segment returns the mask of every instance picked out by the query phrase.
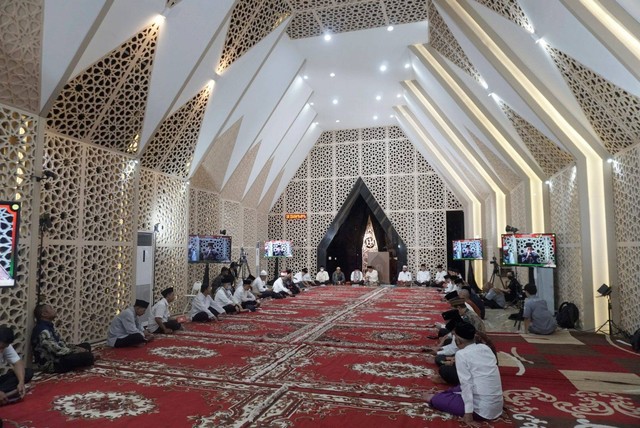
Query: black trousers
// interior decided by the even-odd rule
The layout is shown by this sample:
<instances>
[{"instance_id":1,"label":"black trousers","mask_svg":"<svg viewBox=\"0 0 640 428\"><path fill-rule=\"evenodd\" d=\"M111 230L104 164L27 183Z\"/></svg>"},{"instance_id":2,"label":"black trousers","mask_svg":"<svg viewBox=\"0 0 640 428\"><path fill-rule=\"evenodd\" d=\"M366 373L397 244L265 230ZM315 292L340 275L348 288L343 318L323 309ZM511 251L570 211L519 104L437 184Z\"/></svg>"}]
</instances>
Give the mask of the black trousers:
<instances>
[{"instance_id":1,"label":"black trousers","mask_svg":"<svg viewBox=\"0 0 640 428\"><path fill-rule=\"evenodd\" d=\"M237 312L235 305L233 305L229 304L229 305L224 306L225 312L229 314L233 314Z\"/></svg>"},{"instance_id":2,"label":"black trousers","mask_svg":"<svg viewBox=\"0 0 640 428\"><path fill-rule=\"evenodd\" d=\"M91 351L91 347L89 343L83 343L76 346L78 346L86 350L85 352L75 352L61 357L58 362L54 363L54 371L57 373L65 373L79 368L92 366L94 364L95 358Z\"/></svg>"},{"instance_id":3,"label":"black trousers","mask_svg":"<svg viewBox=\"0 0 640 428\"><path fill-rule=\"evenodd\" d=\"M363 285L364 284L364 280L359 280L361 281L351 281L352 285L353 284Z\"/></svg>"},{"instance_id":4,"label":"black trousers","mask_svg":"<svg viewBox=\"0 0 640 428\"><path fill-rule=\"evenodd\" d=\"M273 293L275 292L267 290L259 294L259 297L262 298L269 298L267 297L276 298L274 299L283 298L277 293Z\"/></svg>"},{"instance_id":5,"label":"black trousers","mask_svg":"<svg viewBox=\"0 0 640 428\"><path fill-rule=\"evenodd\" d=\"M116 348L128 347L133 346L146 342L145 338L142 334L138 333L134 333L127 336L123 338L117 339L114 345L115 349Z\"/></svg>"},{"instance_id":6,"label":"black trousers","mask_svg":"<svg viewBox=\"0 0 640 428\"><path fill-rule=\"evenodd\" d=\"M294 284L290 284L292 285L288 285L287 288L295 295L299 294L301 291L299 287Z\"/></svg>"},{"instance_id":7,"label":"black trousers","mask_svg":"<svg viewBox=\"0 0 640 428\"><path fill-rule=\"evenodd\" d=\"M168 329L174 330L180 330L182 326L181 325L180 323L175 320L171 319L166 322L163 322L164 327ZM158 328L157 330L152 333L154 334L162 334L163 332L161 328Z\"/></svg>"},{"instance_id":8,"label":"black trousers","mask_svg":"<svg viewBox=\"0 0 640 428\"><path fill-rule=\"evenodd\" d=\"M245 309L249 309L251 312L255 312L256 310L257 302L253 301L247 301L241 303L241 307Z\"/></svg>"},{"instance_id":9,"label":"black trousers","mask_svg":"<svg viewBox=\"0 0 640 428\"><path fill-rule=\"evenodd\" d=\"M322 282L316 280L315 283L318 285L326 285L330 284L330 281L326 281Z\"/></svg>"},{"instance_id":10,"label":"black trousers","mask_svg":"<svg viewBox=\"0 0 640 428\"><path fill-rule=\"evenodd\" d=\"M483 301L486 307L488 307L492 309L503 309L498 303L493 300L485 299L487 298L482 298Z\"/></svg>"},{"instance_id":11,"label":"black trousers","mask_svg":"<svg viewBox=\"0 0 640 428\"><path fill-rule=\"evenodd\" d=\"M209 322L210 320L209 315L205 312L204 311L197 313L192 319L192 321L197 322ZM207 309L216 316L220 315L218 314L220 313L211 307Z\"/></svg>"},{"instance_id":12,"label":"black trousers","mask_svg":"<svg viewBox=\"0 0 640 428\"><path fill-rule=\"evenodd\" d=\"M281 291L283 292L275 293L281 297L279 298L285 298L290 296L289 294L283 291Z\"/></svg>"},{"instance_id":13,"label":"black trousers","mask_svg":"<svg viewBox=\"0 0 640 428\"><path fill-rule=\"evenodd\" d=\"M16 389L18 384L18 380L14 372L10 369L6 374L0 376L0 391L7 393L12 391ZM25 368L25 373L24 384L29 383L32 378L34 374L33 370L29 368Z\"/></svg>"},{"instance_id":14,"label":"black trousers","mask_svg":"<svg viewBox=\"0 0 640 428\"><path fill-rule=\"evenodd\" d=\"M439 368L439 373L442 379L446 382L451 385L456 385L460 384L455 364L451 365L441 365Z\"/></svg>"}]
</instances>

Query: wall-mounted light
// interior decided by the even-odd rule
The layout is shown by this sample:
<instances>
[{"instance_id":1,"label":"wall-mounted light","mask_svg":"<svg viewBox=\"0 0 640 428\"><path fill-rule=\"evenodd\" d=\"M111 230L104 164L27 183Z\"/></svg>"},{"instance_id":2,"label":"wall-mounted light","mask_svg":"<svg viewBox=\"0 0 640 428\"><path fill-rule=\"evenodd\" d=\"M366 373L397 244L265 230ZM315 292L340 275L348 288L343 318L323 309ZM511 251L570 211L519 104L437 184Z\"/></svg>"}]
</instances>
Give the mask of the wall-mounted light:
<instances>
[{"instance_id":1,"label":"wall-mounted light","mask_svg":"<svg viewBox=\"0 0 640 428\"><path fill-rule=\"evenodd\" d=\"M154 233L158 233L163 230L163 227L161 223L155 223L153 228L154 232Z\"/></svg>"}]
</instances>

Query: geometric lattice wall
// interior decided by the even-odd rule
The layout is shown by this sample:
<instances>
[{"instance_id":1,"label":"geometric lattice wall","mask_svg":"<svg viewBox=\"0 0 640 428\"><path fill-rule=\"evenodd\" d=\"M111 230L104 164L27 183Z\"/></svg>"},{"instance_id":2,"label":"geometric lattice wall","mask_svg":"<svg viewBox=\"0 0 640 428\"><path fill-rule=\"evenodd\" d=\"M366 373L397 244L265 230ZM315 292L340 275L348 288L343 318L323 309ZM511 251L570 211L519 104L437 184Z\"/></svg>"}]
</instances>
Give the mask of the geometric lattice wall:
<instances>
[{"instance_id":1,"label":"geometric lattice wall","mask_svg":"<svg viewBox=\"0 0 640 428\"><path fill-rule=\"evenodd\" d=\"M157 24L152 24L115 49L83 71L65 85L58 96L49 113L47 124L51 129L81 141L89 142L126 153L136 153L144 117L151 72L159 28Z\"/></svg>"},{"instance_id":2,"label":"geometric lattice wall","mask_svg":"<svg viewBox=\"0 0 640 428\"><path fill-rule=\"evenodd\" d=\"M43 16L44 2L40 0L1 0L0 5L0 66L0 101L7 104L33 112L39 111L39 90Z\"/></svg>"},{"instance_id":3,"label":"geometric lattice wall","mask_svg":"<svg viewBox=\"0 0 640 428\"><path fill-rule=\"evenodd\" d=\"M524 12L519 5L517 0L475 0L479 3L499 14L530 32L533 33L534 29Z\"/></svg>"},{"instance_id":4,"label":"geometric lattice wall","mask_svg":"<svg viewBox=\"0 0 640 428\"><path fill-rule=\"evenodd\" d=\"M27 311L28 295L28 284L30 277L36 271L35 267L30 265L31 252L37 250L31 246L32 236L31 232L33 211L32 203L33 199L34 183L32 176L34 172L36 139L39 122L37 117L24 114L6 106L0 105L0 200L17 201L21 202L21 218L16 279L16 285L12 287L0 287L0 323L10 325L18 335L15 344L16 349L22 354L25 349L26 338L24 333L27 329L27 321L30 316Z\"/></svg>"},{"instance_id":5,"label":"geometric lattice wall","mask_svg":"<svg viewBox=\"0 0 640 428\"><path fill-rule=\"evenodd\" d=\"M156 234L154 300L158 299L162 290L170 286L174 287L178 297L174 304L174 308L182 308L184 304L183 297L190 288L187 282L187 240L188 186L187 181L181 178L171 176L144 168L140 168L140 175L137 230L153 231L154 225L159 224L160 228Z\"/></svg>"},{"instance_id":6,"label":"geometric lattice wall","mask_svg":"<svg viewBox=\"0 0 640 428\"><path fill-rule=\"evenodd\" d=\"M526 205L526 185L524 181L511 190L510 195L511 206L506 208L510 211L510 217L511 219L509 224L523 231L529 229L528 225ZM515 268L520 278L526 278L527 270L526 268Z\"/></svg>"},{"instance_id":7,"label":"geometric lattice wall","mask_svg":"<svg viewBox=\"0 0 640 428\"><path fill-rule=\"evenodd\" d=\"M134 222L136 161L129 156L116 153L63 136L46 132L43 160L44 169L55 172L57 178L42 181L40 212L51 214L53 227L46 233L43 248L43 300L57 308L61 336L73 342L88 340L92 341L104 339L109 322L116 313L130 304L134 264Z\"/></svg>"},{"instance_id":8,"label":"geometric lattice wall","mask_svg":"<svg viewBox=\"0 0 640 428\"><path fill-rule=\"evenodd\" d=\"M358 0L324 1L294 0L287 0L293 12L293 16L286 30L288 35L293 39L319 36L325 32L339 33L406 23L418 22L426 20L426 0L378 0L362 2Z\"/></svg>"},{"instance_id":9,"label":"geometric lattice wall","mask_svg":"<svg viewBox=\"0 0 640 428\"><path fill-rule=\"evenodd\" d=\"M621 313L620 322L622 328L628 332L633 332L640 327L640 216L638 208L640 204L640 146L636 145L630 149L619 153L615 156L613 165L615 220L616 230L618 283L613 286L618 288Z\"/></svg>"},{"instance_id":10,"label":"geometric lattice wall","mask_svg":"<svg viewBox=\"0 0 640 428\"><path fill-rule=\"evenodd\" d=\"M290 14L290 8L286 1L282 0L239 0L231 13L230 23L222 53L216 71L220 73L280 25Z\"/></svg>"},{"instance_id":11,"label":"geometric lattice wall","mask_svg":"<svg viewBox=\"0 0 640 428\"><path fill-rule=\"evenodd\" d=\"M415 272L420 263L425 263L432 268L439 263L446 264L446 210L461 210L462 206L429 164L397 126L325 132L323 133L271 211L269 218L269 237L291 239L295 245L294 257L283 262L294 271L305 267L315 270L318 245L357 180L361 177L407 246L408 266ZM299 212L308 213L307 220L285 221L283 213Z\"/></svg>"},{"instance_id":12,"label":"geometric lattice wall","mask_svg":"<svg viewBox=\"0 0 640 428\"><path fill-rule=\"evenodd\" d=\"M429 0L428 9L429 35L429 45L476 80L482 82L481 75L473 65L438 11L433 0Z\"/></svg>"},{"instance_id":13,"label":"geometric lattice wall","mask_svg":"<svg viewBox=\"0 0 640 428\"><path fill-rule=\"evenodd\" d=\"M208 85L182 107L162 122L161 126L151 139L145 146L141 161L142 167L153 169L176 176L186 178L189 172L194 150L196 145L203 116L212 87Z\"/></svg>"},{"instance_id":14,"label":"geometric lattice wall","mask_svg":"<svg viewBox=\"0 0 640 428\"><path fill-rule=\"evenodd\" d=\"M583 303L582 248L580 211L576 166L569 166L559 173L550 178L549 194L550 200L550 217L551 231L556 233L557 244L556 259L558 269L556 270L557 278L555 289L556 293L556 306L565 301L573 302L579 307L581 315L586 313Z\"/></svg>"},{"instance_id":15,"label":"geometric lattice wall","mask_svg":"<svg viewBox=\"0 0 640 428\"><path fill-rule=\"evenodd\" d=\"M565 53L547 45L546 49L558 68L602 143L610 154L614 154L624 149L640 142L640 98L611 83L576 60Z\"/></svg>"}]
</instances>

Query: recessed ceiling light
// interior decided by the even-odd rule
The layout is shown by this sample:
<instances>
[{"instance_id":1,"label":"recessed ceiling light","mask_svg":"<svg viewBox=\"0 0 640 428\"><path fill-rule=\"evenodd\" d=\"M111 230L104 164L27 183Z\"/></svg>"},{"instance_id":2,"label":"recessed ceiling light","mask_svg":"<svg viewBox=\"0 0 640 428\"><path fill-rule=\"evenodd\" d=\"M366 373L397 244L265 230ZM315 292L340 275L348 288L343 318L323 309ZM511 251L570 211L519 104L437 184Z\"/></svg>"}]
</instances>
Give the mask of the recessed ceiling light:
<instances>
[{"instance_id":1,"label":"recessed ceiling light","mask_svg":"<svg viewBox=\"0 0 640 428\"><path fill-rule=\"evenodd\" d=\"M336 123L340 123L340 120L338 119L337 118Z\"/></svg>"},{"instance_id":2,"label":"recessed ceiling light","mask_svg":"<svg viewBox=\"0 0 640 428\"><path fill-rule=\"evenodd\" d=\"M314 102L312 102L308 103L312 106L314 106Z\"/></svg>"},{"instance_id":3,"label":"recessed ceiling light","mask_svg":"<svg viewBox=\"0 0 640 428\"><path fill-rule=\"evenodd\" d=\"M376 116L375 114L373 117L373 120L377 120L378 118L377 114Z\"/></svg>"},{"instance_id":4,"label":"recessed ceiling light","mask_svg":"<svg viewBox=\"0 0 640 428\"><path fill-rule=\"evenodd\" d=\"M380 101L382 97L379 95L377 95L376 98L377 101Z\"/></svg>"},{"instance_id":5,"label":"recessed ceiling light","mask_svg":"<svg viewBox=\"0 0 640 428\"><path fill-rule=\"evenodd\" d=\"M332 100L332 103L335 105L339 104L338 103L338 99L336 98Z\"/></svg>"},{"instance_id":6,"label":"recessed ceiling light","mask_svg":"<svg viewBox=\"0 0 640 428\"><path fill-rule=\"evenodd\" d=\"M394 118L394 115L392 114L391 113L390 118Z\"/></svg>"},{"instance_id":7,"label":"recessed ceiling light","mask_svg":"<svg viewBox=\"0 0 640 428\"><path fill-rule=\"evenodd\" d=\"M401 98L402 96L401 92L400 94L399 92L396 96L397 98Z\"/></svg>"},{"instance_id":8,"label":"recessed ceiling light","mask_svg":"<svg viewBox=\"0 0 640 428\"><path fill-rule=\"evenodd\" d=\"M335 77L335 73L333 72L331 72L330 75L330 77Z\"/></svg>"},{"instance_id":9,"label":"recessed ceiling light","mask_svg":"<svg viewBox=\"0 0 640 428\"><path fill-rule=\"evenodd\" d=\"M410 66L410 63L405 63L404 68L406 69L410 68L411 64Z\"/></svg>"},{"instance_id":10,"label":"recessed ceiling light","mask_svg":"<svg viewBox=\"0 0 640 428\"><path fill-rule=\"evenodd\" d=\"M332 37L331 34L327 33L324 36L324 40L326 41L330 41Z\"/></svg>"},{"instance_id":11,"label":"recessed ceiling light","mask_svg":"<svg viewBox=\"0 0 640 428\"><path fill-rule=\"evenodd\" d=\"M387 66L383 64L384 65L381 65L379 69L380 69L381 72L383 72L387 70Z\"/></svg>"},{"instance_id":12,"label":"recessed ceiling light","mask_svg":"<svg viewBox=\"0 0 640 428\"><path fill-rule=\"evenodd\" d=\"M394 27L391 25L390 24L387 28L387 31L391 32L392 30L393 32Z\"/></svg>"},{"instance_id":13,"label":"recessed ceiling light","mask_svg":"<svg viewBox=\"0 0 640 428\"><path fill-rule=\"evenodd\" d=\"M307 80L308 79L308 75L304 75L303 78L303 79Z\"/></svg>"}]
</instances>

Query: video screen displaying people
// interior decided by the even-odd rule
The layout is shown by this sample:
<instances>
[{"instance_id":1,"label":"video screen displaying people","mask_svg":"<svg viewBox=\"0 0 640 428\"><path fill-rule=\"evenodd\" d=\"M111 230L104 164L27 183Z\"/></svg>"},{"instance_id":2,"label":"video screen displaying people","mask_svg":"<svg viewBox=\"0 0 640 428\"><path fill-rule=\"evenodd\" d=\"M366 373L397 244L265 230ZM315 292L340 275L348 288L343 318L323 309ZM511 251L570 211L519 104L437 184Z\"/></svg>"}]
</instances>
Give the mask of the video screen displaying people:
<instances>
[{"instance_id":1,"label":"video screen displaying people","mask_svg":"<svg viewBox=\"0 0 640 428\"><path fill-rule=\"evenodd\" d=\"M545 233L532 234L508 234L502 235L502 263L506 266L522 266L545 267L556 268L556 239L555 234Z\"/></svg>"},{"instance_id":2,"label":"video screen displaying people","mask_svg":"<svg viewBox=\"0 0 640 428\"><path fill-rule=\"evenodd\" d=\"M19 222L20 204L16 202L0 202L0 286L5 287L10 287L15 285L15 275L17 271L16 262L17 264L17 247L19 227Z\"/></svg>"},{"instance_id":3,"label":"video screen displaying people","mask_svg":"<svg viewBox=\"0 0 640 428\"><path fill-rule=\"evenodd\" d=\"M208 262L215 263L227 263L231 262L231 252L232 248L230 236L217 236L195 235L190 235L188 246L188 261L191 263L204 263Z\"/></svg>"},{"instance_id":4,"label":"video screen displaying people","mask_svg":"<svg viewBox=\"0 0 640 428\"><path fill-rule=\"evenodd\" d=\"M483 259L482 239L465 239L463 240L456 240L452 241L453 247L453 260L474 260Z\"/></svg>"},{"instance_id":5,"label":"video screen displaying people","mask_svg":"<svg viewBox=\"0 0 640 428\"><path fill-rule=\"evenodd\" d=\"M264 257L293 257L293 246L291 241L283 240L273 240L269 241L266 241L264 247Z\"/></svg>"}]
</instances>

